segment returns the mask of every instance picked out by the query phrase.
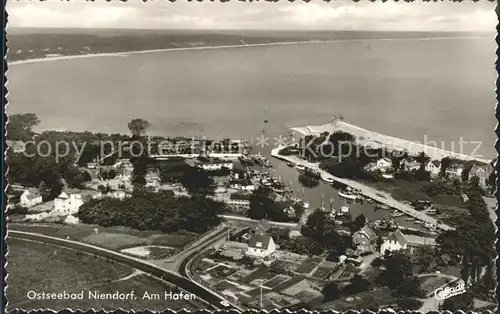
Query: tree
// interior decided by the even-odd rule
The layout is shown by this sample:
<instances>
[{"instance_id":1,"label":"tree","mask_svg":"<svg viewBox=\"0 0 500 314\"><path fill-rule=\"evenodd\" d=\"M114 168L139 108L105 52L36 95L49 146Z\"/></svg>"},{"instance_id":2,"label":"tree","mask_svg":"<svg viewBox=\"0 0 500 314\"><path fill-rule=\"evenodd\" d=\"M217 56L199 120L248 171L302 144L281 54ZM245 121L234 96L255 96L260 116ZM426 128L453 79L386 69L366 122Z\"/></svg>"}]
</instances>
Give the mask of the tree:
<instances>
[{"instance_id":1,"label":"tree","mask_svg":"<svg viewBox=\"0 0 500 314\"><path fill-rule=\"evenodd\" d=\"M372 284L370 281L357 274L351 279L350 284L346 289L346 293L351 294L356 294L362 292L367 291L371 288Z\"/></svg>"},{"instance_id":2,"label":"tree","mask_svg":"<svg viewBox=\"0 0 500 314\"><path fill-rule=\"evenodd\" d=\"M449 167L451 164L452 160L448 157L443 157L441 161L440 174L441 176L445 177L446 173L446 171Z\"/></svg>"},{"instance_id":3,"label":"tree","mask_svg":"<svg viewBox=\"0 0 500 314\"><path fill-rule=\"evenodd\" d=\"M461 177L462 182L465 182L469 180L469 176L470 172L474 166L473 163L469 162L468 161L465 165L464 169L462 170Z\"/></svg>"},{"instance_id":4,"label":"tree","mask_svg":"<svg viewBox=\"0 0 500 314\"><path fill-rule=\"evenodd\" d=\"M8 120L6 127L6 131L7 133L6 138L10 140L14 140L27 141L33 139L34 132L32 131L33 127L37 126L40 122L36 114L32 113L26 113L24 114L17 114L9 115Z\"/></svg>"},{"instance_id":5,"label":"tree","mask_svg":"<svg viewBox=\"0 0 500 314\"><path fill-rule=\"evenodd\" d=\"M474 309L474 305L473 296L471 293L467 292L462 294L458 295L445 299L443 303L440 307L440 310L447 310L453 312L462 311L466 312Z\"/></svg>"},{"instance_id":6,"label":"tree","mask_svg":"<svg viewBox=\"0 0 500 314\"><path fill-rule=\"evenodd\" d=\"M261 186L255 190L252 194L250 198L250 207L247 213L249 218L257 220L266 219L274 221L288 221L288 217L283 210L283 208L275 201L273 192L270 188Z\"/></svg>"},{"instance_id":7,"label":"tree","mask_svg":"<svg viewBox=\"0 0 500 314\"><path fill-rule=\"evenodd\" d=\"M353 224L354 228L356 231L359 230L365 226L366 222L366 217L362 214L361 214L355 218Z\"/></svg>"},{"instance_id":8,"label":"tree","mask_svg":"<svg viewBox=\"0 0 500 314\"><path fill-rule=\"evenodd\" d=\"M401 252L395 252L387 255L384 261L385 271L382 275L382 283L391 289L395 291L397 295L411 297L420 296L421 292L420 287L420 282L412 273L412 264L409 256Z\"/></svg>"},{"instance_id":9,"label":"tree","mask_svg":"<svg viewBox=\"0 0 500 314\"><path fill-rule=\"evenodd\" d=\"M140 118L137 118L132 120L128 123L128 127L133 136L139 137L145 134L147 130L150 126L149 122L145 120Z\"/></svg>"},{"instance_id":10,"label":"tree","mask_svg":"<svg viewBox=\"0 0 500 314\"><path fill-rule=\"evenodd\" d=\"M415 161L417 161L421 166L425 166L425 165L428 161L429 163L430 157L428 156L423 152L422 152L417 156L415 157Z\"/></svg>"},{"instance_id":11,"label":"tree","mask_svg":"<svg viewBox=\"0 0 500 314\"><path fill-rule=\"evenodd\" d=\"M398 298L397 302L398 306L401 310L406 310L404 311L411 310L417 310L421 308L423 304L423 302L417 299L413 298L405 297L400 297L402 298Z\"/></svg>"},{"instance_id":12,"label":"tree","mask_svg":"<svg viewBox=\"0 0 500 314\"><path fill-rule=\"evenodd\" d=\"M338 284L334 282L331 282L326 284L323 288L322 292L323 296L323 302L327 302L332 301L338 299L341 295L341 290L338 285Z\"/></svg>"},{"instance_id":13,"label":"tree","mask_svg":"<svg viewBox=\"0 0 500 314\"><path fill-rule=\"evenodd\" d=\"M188 193L197 194L197 193L204 194L213 194L215 188L214 185L214 179L208 175L208 173L202 169L194 168L190 167L185 171L180 179L180 183L190 192Z\"/></svg>"}]
</instances>

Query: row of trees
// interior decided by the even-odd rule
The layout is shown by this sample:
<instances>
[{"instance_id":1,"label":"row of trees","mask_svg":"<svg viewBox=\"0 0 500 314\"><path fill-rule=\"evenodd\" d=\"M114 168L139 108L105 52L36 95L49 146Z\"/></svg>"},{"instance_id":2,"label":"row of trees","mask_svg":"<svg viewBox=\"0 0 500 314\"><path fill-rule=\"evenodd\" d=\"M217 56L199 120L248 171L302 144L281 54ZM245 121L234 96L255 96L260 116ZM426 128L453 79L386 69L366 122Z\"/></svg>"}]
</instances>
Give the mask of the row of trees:
<instances>
[{"instance_id":1,"label":"row of trees","mask_svg":"<svg viewBox=\"0 0 500 314\"><path fill-rule=\"evenodd\" d=\"M144 189L135 189L131 197L123 200L111 198L104 198L90 201L83 204L80 208L78 216L83 223L96 224L103 226L125 226L140 230L156 230L164 232L174 232L180 230L185 230L199 233L203 233L220 222L218 215L224 211L225 204L220 202L215 201L202 195L194 195L190 197L175 197L172 193L165 191L156 193L148 191Z\"/></svg>"}]
</instances>

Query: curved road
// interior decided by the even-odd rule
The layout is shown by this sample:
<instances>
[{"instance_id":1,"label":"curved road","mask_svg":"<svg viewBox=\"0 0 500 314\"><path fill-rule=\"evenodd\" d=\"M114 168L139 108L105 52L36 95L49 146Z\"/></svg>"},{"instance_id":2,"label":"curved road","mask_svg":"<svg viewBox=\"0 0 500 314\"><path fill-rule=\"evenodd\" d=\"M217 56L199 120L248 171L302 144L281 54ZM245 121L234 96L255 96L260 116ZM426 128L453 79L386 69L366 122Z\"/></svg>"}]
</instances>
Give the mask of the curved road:
<instances>
[{"instance_id":1,"label":"curved road","mask_svg":"<svg viewBox=\"0 0 500 314\"><path fill-rule=\"evenodd\" d=\"M140 270L155 277L166 281L181 289L194 294L202 301L208 304L211 310L217 310L224 309L231 310L240 310L238 307L232 304L216 293L208 290L203 286L169 270L163 269L147 261L142 260L116 252L92 245L69 240L52 237L30 232L14 231L8 230L7 237L37 241L61 246L100 256L104 258L110 259ZM230 306L221 305L223 302Z\"/></svg>"}]
</instances>

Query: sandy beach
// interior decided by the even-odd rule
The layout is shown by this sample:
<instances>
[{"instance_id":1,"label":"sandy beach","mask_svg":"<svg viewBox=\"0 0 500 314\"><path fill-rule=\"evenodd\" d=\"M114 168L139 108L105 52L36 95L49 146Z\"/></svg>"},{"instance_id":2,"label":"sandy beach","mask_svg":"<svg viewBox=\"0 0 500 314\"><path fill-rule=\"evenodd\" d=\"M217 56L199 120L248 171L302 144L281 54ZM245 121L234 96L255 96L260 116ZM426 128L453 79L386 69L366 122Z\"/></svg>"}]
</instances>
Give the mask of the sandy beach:
<instances>
[{"instance_id":1,"label":"sandy beach","mask_svg":"<svg viewBox=\"0 0 500 314\"><path fill-rule=\"evenodd\" d=\"M391 38L369 39L346 39L324 40L313 40L305 41L283 42L267 43L253 44L228 45L214 46L204 46L190 47L174 48L154 49L123 52L103 53L91 53L82 55L48 56L44 58L38 58L23 60L12 61L8 62L9 66L42 62L74 59L96 57L125 57L132 54L138 54L177 51L221 49L242 48L254 47L269 46L291 45L310 44L314 43L318 44L323 43L331 43L335 42L339 43L346 42L363 42L386 41L411 41L434 40L447 40L470 39L479 39L482 37L470 37L464 36L460 37L444 37L422 38Z\"/></svg>"},{"instance_id":2,"label":"sandy beach","mask_svg":"<svg viewBox=\"0 0 500 314\"><path fill-rule=\"evenodd\" d=\"M290 128L294 131L300 133L305 136L308 135L314 135L318 136L324 132L332 133L337 131L341 131L349 133L355 136L357 142L361 145L373 148L380 148L384 147L390 150L402 151L406 151L411 155L415 155L423 152L433 160L440 160L446 157L469 161L476 161L488 164L490 160L478 158L464 154L445 150L438 147L440 143L432 143L430 140L426 143L419 143L371 131L348 123L343 121L338 120L331 123L321 125ZM461 150L458 141L454 146L457 150Z\"/></svg>"}]
</instances>

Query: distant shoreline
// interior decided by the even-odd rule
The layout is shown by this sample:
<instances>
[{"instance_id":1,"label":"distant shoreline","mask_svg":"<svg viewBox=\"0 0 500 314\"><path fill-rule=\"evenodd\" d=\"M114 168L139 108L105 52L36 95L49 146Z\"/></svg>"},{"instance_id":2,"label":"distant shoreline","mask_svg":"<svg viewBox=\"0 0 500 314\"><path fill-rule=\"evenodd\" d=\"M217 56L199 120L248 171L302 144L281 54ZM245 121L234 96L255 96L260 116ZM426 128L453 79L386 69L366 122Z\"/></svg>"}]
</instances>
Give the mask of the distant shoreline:
<instances>
[{"instance_id":1,"label":"distant shoreline","mask_svg":"<svg viewBox=\"0 0 500 314\"><path fill-rule=\"evenodd\" d=\"M209 46L188 47L170 48L166 48L143 50L103 53L93 53L82 55L64 55L52 57L39 58L11 61L7 61L8 66L53 61L98 57L125 57L134 54L154 53L161 52L179 51L200 50L221 49L242 48L266 46L294 45L307 44L333 43L354 42L396 41L416 41L439 40L482 39L486 37L462 36L450 36L448 37L429 37L403 38L355 39L316 40L280 42L269 43L247 44L231 45Z\"/></svg>"}]
</instances>

